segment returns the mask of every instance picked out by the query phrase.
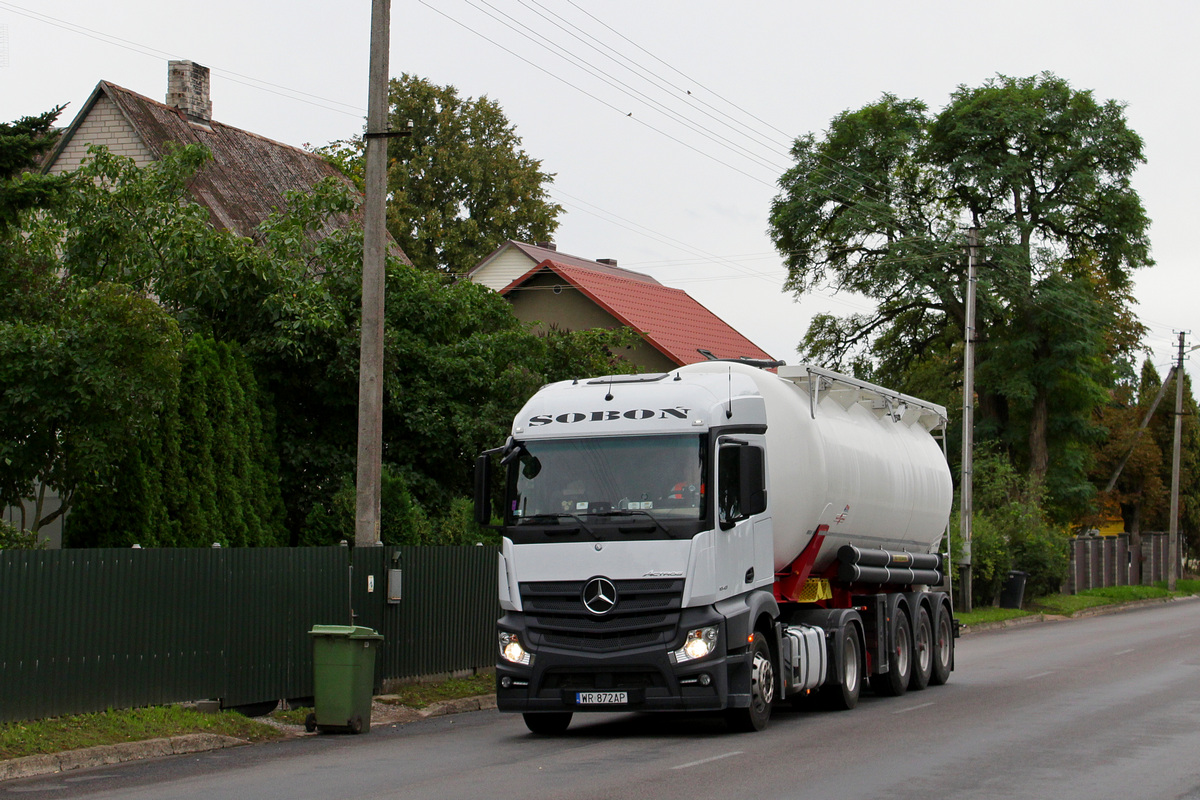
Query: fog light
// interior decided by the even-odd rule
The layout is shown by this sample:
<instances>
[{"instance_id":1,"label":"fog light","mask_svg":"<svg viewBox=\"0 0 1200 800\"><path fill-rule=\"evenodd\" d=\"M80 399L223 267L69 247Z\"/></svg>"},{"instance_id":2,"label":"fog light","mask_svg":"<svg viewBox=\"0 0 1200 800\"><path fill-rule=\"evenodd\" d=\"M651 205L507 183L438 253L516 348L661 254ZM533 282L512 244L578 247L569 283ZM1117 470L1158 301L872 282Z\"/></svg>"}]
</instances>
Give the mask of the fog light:
<instances>
[{"instance_id":1,"label":"fog light","mask_svg":"<svg viewBox=\"0 0 1200 800\"><path fill-rule=\"evenodd\" d=\"M700 684L706 687L712 684L712 680L711 676L706 673L701 673L698 678Z\"/></svg>"},{"instance_id":2,"label":"fog light","mask_svg":"<svg viewBox=\"0 0 1200 800\"><path fill-rule=\"evenodd\" d=\"M500 680L500 684L502 688L507 689L511 688L513 682L511 676L503 676Z\"/></svg>"}]
</instances>

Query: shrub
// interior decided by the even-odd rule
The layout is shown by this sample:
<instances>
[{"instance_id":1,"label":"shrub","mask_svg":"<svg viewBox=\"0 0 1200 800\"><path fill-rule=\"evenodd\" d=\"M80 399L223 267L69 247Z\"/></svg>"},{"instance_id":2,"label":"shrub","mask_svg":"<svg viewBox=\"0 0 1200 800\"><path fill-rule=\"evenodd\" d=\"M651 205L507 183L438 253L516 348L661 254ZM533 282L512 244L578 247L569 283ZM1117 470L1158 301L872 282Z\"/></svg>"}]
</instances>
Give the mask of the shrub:
<instances>
[{"instance_id":1,"label":"shrub","mask_svg":"<svg viewBox=\"0 0 1200 800\"><path fill-rule=\"evenodd\" d=\"M444 514L435 517L430 515L413 496L404 477L394 468L385 464L381 476L381 537L384 545L453 545L498 544L497 534L475 523L473 516L473 501L468 498L458 498L451 501ZM348 478L328 504L317 503L308 516L299 544L313 546L334 544L341 540L353 541L355 537L356 487Z\"/></svg>"},{"instance_id":2,"label":"shrub","mask_svg":"<svg viewBox=\"0 0 1200 800\"><path fill-rule=\"evenodd\" d=\"M48 540L40 539L36 532L21 529L8 521L0 519L0 550L9 549L22 549L27 550L46 549Z\"/></svg>"}]
</instances>

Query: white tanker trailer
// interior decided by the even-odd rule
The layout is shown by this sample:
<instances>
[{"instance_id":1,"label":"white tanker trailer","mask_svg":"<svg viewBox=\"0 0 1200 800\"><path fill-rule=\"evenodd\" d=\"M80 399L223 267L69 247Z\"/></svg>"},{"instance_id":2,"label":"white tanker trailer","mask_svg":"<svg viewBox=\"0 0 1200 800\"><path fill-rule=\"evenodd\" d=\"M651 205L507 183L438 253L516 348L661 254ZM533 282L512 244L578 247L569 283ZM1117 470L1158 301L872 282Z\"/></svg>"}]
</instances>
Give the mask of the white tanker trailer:
<instances>
[{"instance_id":1,"label":"white tanker trailer","mask_svg":"<svg viewBox=\"0 0 1200 800\"><path fill-rule=\"evenodd\" d=\"M953 641L957 631L944 581L944 557L936 551L946 529L953 490L944 454L932 434L946 426L945 408L822 369L780 366L777 373L738 362L708 361L660 374L614 376L549 384L531 398L516 417L508 444L479 457L476 473L476 518L490 521L493 456L503 465L502 546L499 564L497 699L501 711L519 711L535 734L564 731L576 711L723 710L734 728L760 731L767 723L773 702L818 698L826 707L854 708L865 679L878 694L896 695L946 681L953 666Z\"/></svg>"}]
</instances>

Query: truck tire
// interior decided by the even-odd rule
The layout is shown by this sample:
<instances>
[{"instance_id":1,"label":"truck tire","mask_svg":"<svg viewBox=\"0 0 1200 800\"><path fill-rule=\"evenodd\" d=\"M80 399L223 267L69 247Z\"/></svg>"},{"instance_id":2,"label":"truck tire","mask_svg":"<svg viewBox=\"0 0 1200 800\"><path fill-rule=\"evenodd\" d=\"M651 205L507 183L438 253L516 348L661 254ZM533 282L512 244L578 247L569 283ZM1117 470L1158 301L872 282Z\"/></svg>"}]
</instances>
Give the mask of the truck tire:
<instances>
[{"instance_id":1,"label":"truck tire","mask_svg":"<svg viewBox=\"0 0 1200 800\"><path fill-rule=\"evenodd\" d=\"M878 694L886 696L902 696L907 690L913 668L913 651L911 627L907 611L901 607L897 607L890 626L891 655L888 673L872 677L872 686Z\"/></svg>"},{"instance_id":2,"label":"truck tire","mask_svg":"<svg viewBox=\"0 0 1200 800\"><path fill-rule=\"evenodd\" d=\"M736 732L746 732L761 731L767 726L775 693L775 678L773 662L767 640L762 633L755 631L750 649L751 669L751 700L748 708L733 708L726 711L727 725Z\"/></svg>"},{"instance_id":3,"label":"truck tire","mask_svg":"<svg viewBox=\"0 0 1200 800\"><path fill-rule=\"evenodd\" d=\"M819 694L824 707L831 710L849 710L856 707L861 692L862 678L860 642L855 628L849 625L842 629L838 641L841 656L840 669L836 684L824 687ZM836 657L830 660L832 665L839 663Z\"/></svg>"},{"instance_id":4,"label":"truck tire","mask_svg":"<svg viewBox=\"0 0 1200 800\"><path fill-rule=\"evenodd\" d=\"M948 681L953 661L954 638L953 633L953 623L949 607L942 606L939 612L937 624L934 636L934 647L932 669L930 684L937 686L943 685Z\"/></svg>"},{"instance_id":5,"label":"truck tire","mask_svg":"<svg viewBox=\"0 0 1200 800\"><path fill-rule=\"evenodd\" d=\"M928 611L924 606L919 605L913 629L913 662L912 673L908 687L910 691L919 691L925 689L929 684L932 672L934 656L934 635Z\"/></svg>"},{"instance_id":6,"label":"truck tire","mask_svg":"<svg viewBox=\"0 0 1200 800\"><path fill-rule=\"evenodd\" d=\"M572 712L549 712L545 713L524 713L523 718L527 727L532 733L540 735L558 735L566 731L572 719Z\"/></svg>"}]
</instances>

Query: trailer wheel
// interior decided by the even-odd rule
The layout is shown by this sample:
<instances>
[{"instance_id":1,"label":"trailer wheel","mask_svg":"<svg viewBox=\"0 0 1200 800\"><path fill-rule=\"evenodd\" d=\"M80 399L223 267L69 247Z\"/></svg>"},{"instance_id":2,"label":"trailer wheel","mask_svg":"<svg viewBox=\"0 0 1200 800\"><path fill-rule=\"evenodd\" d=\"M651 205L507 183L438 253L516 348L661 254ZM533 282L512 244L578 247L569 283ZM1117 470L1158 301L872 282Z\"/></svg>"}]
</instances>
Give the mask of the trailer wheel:
<instances>
[{"instance_id":1,"label":"trailer wheel","mask_svg":"<svg viewBox=\"0 0 1200 800\"><path fill-rule=\"evenodd\" d=\"M775 693L775 675L769 647L763 633L755 632L750 649L751 655L751 698L749 707L728 709L726 713L727 723L732 730L739 732L761 731L767 726Z\"/></svg>"},{"instance_id":2,"label":"trailer wheel","mask_svg":"<svg viewBox=\"0 0 1200 800\"><path fill-rule=\"evenodd\" d=\"M840 638L841 660L841 668L836 685L827 686L821 690L821 698L824 706L832 710L849 710L856 707L861 692L862 680L860 644L856 630L853 626L847 626L842 630Z\"/></svg>"},{"instance_id":3,"label":"trailer wheel","mask_svg":"<svg viewBox=\"0 0 1200 800\"><path fill-rule=\"evenodd\" d=\"M913 653L911 628L907 612L898 606L891 623L891 655L889 672L872 678L872 685L879 694L889 696L902 696L907 690L913 668Z\"/></svg>"},{"instance_id":4,"label":"trailer wheel","mask_svg":"<svg viewBox=\"0 0 1200 800\"><path fill-rule=\"evenodd\" d=\"M943 605L939 612L934 641L934 653L930 683L934 685L943 685L948 681L953 661L954 640L953 635L953 624L949 609Z\"/></svg>"},{"instance_id":5,"label":"trailer wheel","mask_svg":"<svg viewBox=\"0 0 1200 800\"><path fill-rule=\"evenodd\" d=\"M524 713L523 718L527 727L532 733L540 735L558 735L566 731L572 719L572 712L549 712L545 713Z\"/></svg>"},{"instance_id":6,"label":"trailer wheel","mask_svg":"<svg viewBox=\"0 0 1200 800\"><path fill-rule=\"evenodd\" d=\"M909 690L918 691L925 689L930 682L934 658L934 640L933 631L928 611L924 606L919 606L913 631L913 641L914 647L912 675L909 684Z\"/></svg>"}]
</instances>

